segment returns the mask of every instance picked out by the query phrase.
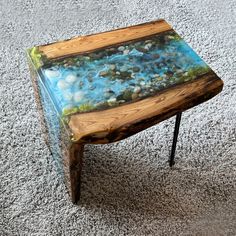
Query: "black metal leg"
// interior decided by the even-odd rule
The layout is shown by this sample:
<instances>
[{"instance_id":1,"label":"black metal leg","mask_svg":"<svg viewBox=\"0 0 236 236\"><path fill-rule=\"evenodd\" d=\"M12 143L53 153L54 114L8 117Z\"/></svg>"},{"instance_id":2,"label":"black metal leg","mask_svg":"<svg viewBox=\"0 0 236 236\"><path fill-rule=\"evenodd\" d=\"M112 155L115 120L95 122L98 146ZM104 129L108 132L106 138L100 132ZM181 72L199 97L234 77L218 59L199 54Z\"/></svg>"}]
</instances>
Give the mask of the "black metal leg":
<instances>
[{"instance_id":1,"label":"black metal leg","mask_svg":"<svg viewBox=\"0 0 236 236\"><path fill-rule=\"evenodd\" d=\"M171 167L175 164L174 160L175 156L176 146L179 130L179 129L181 118L182 113L181 112L177 114L176 117L175 127L173 140L171 152L169 163L170 167Z\"/></svg>"}]
</instances>

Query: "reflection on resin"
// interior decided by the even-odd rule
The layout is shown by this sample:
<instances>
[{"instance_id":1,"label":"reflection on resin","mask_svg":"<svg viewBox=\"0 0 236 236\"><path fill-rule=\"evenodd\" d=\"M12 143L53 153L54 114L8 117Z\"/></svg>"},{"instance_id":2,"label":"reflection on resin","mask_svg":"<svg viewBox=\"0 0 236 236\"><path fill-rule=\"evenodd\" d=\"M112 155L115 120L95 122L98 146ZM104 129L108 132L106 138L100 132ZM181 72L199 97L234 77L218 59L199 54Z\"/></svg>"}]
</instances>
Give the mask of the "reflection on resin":
<instances>
[{"instance_id":1,"label":"reflection on resin","mask_svg":"<svg viewBox=\"0 0 236 236\"><path fill-rule=\"evenodd\" d=\"M159 34L148 39L130 43L123 44L119 46L112 47L81 55L74 56L59 60L54 60L40 68L40 71L43 75L43 81L49 92L57 108L61 114L66 115L78 112L85 112L113 107L127 102L134 101L156 94L160 91L171 86L194 79L198 76L207 72L209 68L204 62L173 30L168 32Z\"/></svg>"},{"instance_id":2,"label":"reflection on resin","mask_svg":"<svg viewBox=\"0 0 236 236\"><path fill-rule=\"evenodd\" d=\"M61 133L62 127L60 122L60 118L55 110L54 106L51 102L49 97L43 85L42 85L40 81L38 84L38 88L40 99L42 106L42 111L44 115L44 120L47 132L47 136L46 141L49 145L49 148L52 154L55 163L57 168L58 173L60 173L60 175L63 175L62 164L62 149L61 144L62 140L58 139L58 137L61 137Z\"/></svg>"}]
</instances>

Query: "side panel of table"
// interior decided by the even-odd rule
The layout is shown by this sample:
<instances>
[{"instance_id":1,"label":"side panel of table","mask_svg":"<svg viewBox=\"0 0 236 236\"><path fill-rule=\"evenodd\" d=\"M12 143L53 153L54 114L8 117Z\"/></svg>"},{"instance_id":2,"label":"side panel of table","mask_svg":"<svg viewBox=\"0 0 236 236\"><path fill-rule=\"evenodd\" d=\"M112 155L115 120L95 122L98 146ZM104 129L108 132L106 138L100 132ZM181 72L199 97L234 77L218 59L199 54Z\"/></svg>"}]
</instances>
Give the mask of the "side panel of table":
<instances>
[{"instance_id":1,"label":"side panel of table","mask_svg":"<svg viewBox=\"0 0 236 236\"><path fill-rule=\"evenodd\" d=\"M31 74L31 78L34 90L37 106L40 116L40 122L44 138L45 141L50 151L56 166L58 174L64 177L65 182L68 188L69 193L73 202L75 203L79 200L80 194L80 183L83 153L84 145L76 144L72 143L68 135L64 125L61 120L49 96L34 67L30 61L29 62L30 70Z\"/></svg>"}]
</instances>

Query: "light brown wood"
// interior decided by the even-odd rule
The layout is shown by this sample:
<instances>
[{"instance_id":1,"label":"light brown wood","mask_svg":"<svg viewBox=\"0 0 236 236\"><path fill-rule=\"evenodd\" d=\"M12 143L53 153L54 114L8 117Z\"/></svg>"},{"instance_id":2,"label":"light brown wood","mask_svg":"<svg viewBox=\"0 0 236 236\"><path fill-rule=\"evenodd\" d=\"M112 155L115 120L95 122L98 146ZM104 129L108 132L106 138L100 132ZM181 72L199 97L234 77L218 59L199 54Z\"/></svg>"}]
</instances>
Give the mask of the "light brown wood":
<instances>
[{"instance_id":1,"label":"light brown wood","mask_svg":"<svg viewBox=\"0 0 236 236\"><path fill-rule=\"evenodd\" d=\"M69 191L70 196L73 203L79 202L78 201L80 197L81 177L82 167L83 157L84 145L73 143L69 148L63 147L63 162L65 182Z\"/></svg>"},{"instance_id":2,"label":"light brown wood","mask_svg":"<svg viewBox=\"0 0 236 236\"><path fill-rule=\"evenodd\" d=\"M120 140L147 128L174 115L209 99L221 91L223 84L222 80L218 78L214 72L209 73L202 76L202 77L191 82L176 86L167 90L163 91L158 95L136 102L110 109L102 111L79 114L75 114L70 117L69 126L73 134L73 138L75 142L88 143L107 143Z\"/></svg>"},{"instance_id":3,"label":"light brown wood","mask_svg":"<svg viewBox=\"0 0 236 236\"><path fill-rule=\"evenodd\" d=\"M39 50L45 55L46 55L48 59L53 59L81 53L88 52L101 48L116 44L123 43L129 41L146 37L162 32L167 31L172 29L170 25L164 20L160 20L125 28L123 28L107 32L85 36L76 37L69 40L54 43L49 45L39 46Z\"/></svg>"}]
</instances>

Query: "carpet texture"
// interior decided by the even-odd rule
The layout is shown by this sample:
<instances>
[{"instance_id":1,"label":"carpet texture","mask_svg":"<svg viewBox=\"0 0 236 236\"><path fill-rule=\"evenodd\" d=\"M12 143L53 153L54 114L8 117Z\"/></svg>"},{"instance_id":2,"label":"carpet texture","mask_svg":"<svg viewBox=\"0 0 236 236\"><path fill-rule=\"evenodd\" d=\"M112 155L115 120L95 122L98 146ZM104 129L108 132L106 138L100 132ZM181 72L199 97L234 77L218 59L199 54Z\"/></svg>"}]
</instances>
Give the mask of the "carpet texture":
<instances>
[{"instance_id":1,"label":"carpet texture","mask_svg":"<svg viewBox=\"0 0 236 236\"><path fill-rule=\"evenodd\" d=\"M236 59L236 0L230 0L176 0L146 1L136 0L130 1L126 0L80 1L71 0L53 1L38 1L28 0L22 1L0 0L0 235L167 235L236 235ZM209 101L183 113L177 150L175 167L171 170L167 164L174 126L174 117L123 141L107 145L86 145L82 183L82 196L78 206L71 204L66 189L56 170L54 162L43 140L25 53L26 48L82 34L89 34L158 19L165 18L174 28L213 69L224 81L225 85L222 93Z\"/></svg>"}]
</instances>

